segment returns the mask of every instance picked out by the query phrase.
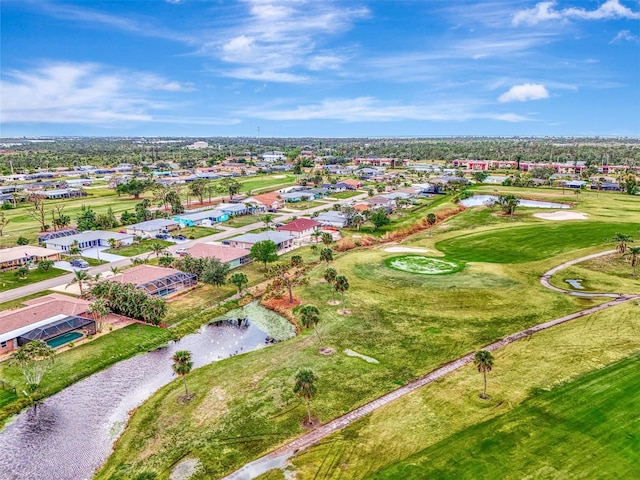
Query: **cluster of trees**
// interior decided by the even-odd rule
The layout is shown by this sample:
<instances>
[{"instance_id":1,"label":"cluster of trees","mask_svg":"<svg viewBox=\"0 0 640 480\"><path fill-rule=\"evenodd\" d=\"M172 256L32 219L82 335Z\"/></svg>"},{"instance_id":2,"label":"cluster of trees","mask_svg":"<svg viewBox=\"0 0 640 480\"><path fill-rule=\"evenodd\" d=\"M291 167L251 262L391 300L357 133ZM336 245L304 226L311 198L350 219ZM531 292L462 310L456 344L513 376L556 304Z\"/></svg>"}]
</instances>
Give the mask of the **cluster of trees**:
<instances>
[{"instance_id":1,"label":"cluster of trees","mask_svg":"<svg viewBox=\"0 0 640 480\"><path fill-rule=\"evenodd\" d=\"M226 283L226 277L229 271L229 266L215 258L195 258L189 255L177 259L173 263L174 267L181 271L197 275L199 280L212 285L219 287Z\"/></svg>"},{"instance_id":2,"label":"cluster of trees","mask_svg":"<svg viewBox=\"0 0 640 480\"><path fill-rule=\"evenodd\" d=\"M108 304L113 312L149 323L155 325L160 324L166 315L167 311L167 307L164 299L153 296L138 288L133 284L108 281L102 281L94 286L91 291L93 296L104 299Z\"/></svg>"}]
</instances>

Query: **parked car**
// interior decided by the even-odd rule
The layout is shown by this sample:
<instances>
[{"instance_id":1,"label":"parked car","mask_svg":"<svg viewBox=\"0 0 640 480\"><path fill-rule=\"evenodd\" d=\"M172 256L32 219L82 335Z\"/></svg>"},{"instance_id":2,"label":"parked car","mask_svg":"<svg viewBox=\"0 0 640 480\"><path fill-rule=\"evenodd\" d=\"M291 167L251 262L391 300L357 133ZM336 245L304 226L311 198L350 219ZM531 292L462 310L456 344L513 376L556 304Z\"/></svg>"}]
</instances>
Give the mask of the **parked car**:
<instances>
[{"instance_id":1,"label":"parked car","mask_svg":"<svg viewBox=\"0 0 640 480\"><path fill-rule=\"evenodd\" d=\"M167 240L170 236L171 235L165 234L156 234L155 237L157 239L163 240Z\"/></svg>"},{"instance_id":2,"label":"parked car","mask_svg":"<svg viewBox=\"0 0 640 480\"><path fill-rule=\"evenodd\" d=\"M176 250L175 253L180 256L183 256L188 254L188 249L184 248L180 248Z\"/></svg>"},{"instance_id":3,"label":"parked car","mask_svg":"<svg viewBox=\"0 0 640 480\"><path fill-rule=\"evenodd\" d=\"M173 237L175 238L173 239L182 241L186 240L186 237L184 235L178 235Z\"/></svg>"},{"instance_id":4,"label":"parked car","mask_svg":"<svg viewBox=\"0 0 640 480\"><path fill-rule=\"evenodd\" d=\"M90 267L89 263L85 260L76 258L77 259L73 259L70 261L70 265L74 267L83 269L88 268Z\"/></svg>"}]
</instances>

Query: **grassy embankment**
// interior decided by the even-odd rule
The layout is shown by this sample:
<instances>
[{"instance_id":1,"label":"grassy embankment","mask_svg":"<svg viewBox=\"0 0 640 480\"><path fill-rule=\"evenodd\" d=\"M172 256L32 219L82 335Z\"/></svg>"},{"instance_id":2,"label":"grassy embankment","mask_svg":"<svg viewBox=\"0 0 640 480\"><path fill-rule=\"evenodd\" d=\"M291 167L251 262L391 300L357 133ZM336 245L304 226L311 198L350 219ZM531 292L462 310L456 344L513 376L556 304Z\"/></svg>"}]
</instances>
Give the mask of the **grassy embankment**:
<instances>
[{"instance_id":1,"label":"grassy embankment","mask_svg":"<svg viewBox=\"0 0 640 480\"><path fill-rule=\"evenodd\" d=\"M315 336L307 334L265 350L240 356L199 369L190 375L191 385L198 394L193 403L185 407L175 405L181 386L175 382L162 389L137 411L116 450L97 478L128 478L144 471L157 472L160 478L167 478L173 464L186 456L194 456L203 463L199 478L215 478L300 433L304 407L291 393L291 378L300 367L312 367L320 378L319 391L327 391L314 401L314 414L324 422L404 383L449 360L517 330L593 305L596 300L574 298L548 291L539 285L539 276L553 266L584 253L604 249L601 240L575 223L575 234L560 236L555 243L543 240L555 233L557 223L531 219L534 229L516 228L502 217L492 215L497 224L482 225L479 229L494 230L479 247L486 257L476 254L462 271L449 276L423 277L387 269L383 264L384 259L392 255L381 250L355 251L339 256L335 263L336 270L348 276L351 286L346 299L352 314L346 317L337 314L338 307L327 307L326 303L331 297L328 286L320 279L324 266L312 271L310 285L297 292L304 302L321 306L321 345ZM495 243L531 243L538 246L515 255L519 264L489 263ZM466 234L471 230L452 231L445 227L410 238L407 245L433 249L438 240ZM381 363L374 365L341 355L325 356L317 354L318 346L332 345L339 353L346 347L378 359ZM463 224L465 215L477 215L472 208L455 219Z\"/></svg>"},{"instance_id":2,"label":"grassy embankment","mask_svg":"<svg viewBox=\"0 0 640 480\"><path fill-rule=\"evenodd\" d=\"M56 356L52 369L45 374L39 388L30 394L32 400L36 401L51 395L76 382L119 361L129 358L135 354L145 352L167 342L171 338L171 334L167 330L145 325L136 324L116 330L77 347L62 349ZM7 361L0 363L0 378L15 387L19 395L4 399L4 403L0 403L0 422L5 420L9 416L16 413L31 403L30 399L20 392L26 391L26 386L21 372L18 367Z\"/></svg>"},{"instance_id":3,"label":"grassy embankment","mask_svg":"<svg viewBox=\"0 0 640 480\"><path fill-rule=\"evenodd\" d=\"M302 480L312 478L546 478L561 476L588 478L633 478L632 471L637 471L640 458L636 438L627 434L638 429L638 396L630 394L640 386L638 332L640 325L635 304L626 304L558 326L507 346L495 353L494 370L488 374L489 402L477 398L482 389L482 376L470 365L387 406L331 436L292 460L297 477ZM618 364L613 363L630 356L635 356ZM283 478L281 473L270 478ZM613 362L612 367L599 370Z\"/></svg>"}]
</instances>

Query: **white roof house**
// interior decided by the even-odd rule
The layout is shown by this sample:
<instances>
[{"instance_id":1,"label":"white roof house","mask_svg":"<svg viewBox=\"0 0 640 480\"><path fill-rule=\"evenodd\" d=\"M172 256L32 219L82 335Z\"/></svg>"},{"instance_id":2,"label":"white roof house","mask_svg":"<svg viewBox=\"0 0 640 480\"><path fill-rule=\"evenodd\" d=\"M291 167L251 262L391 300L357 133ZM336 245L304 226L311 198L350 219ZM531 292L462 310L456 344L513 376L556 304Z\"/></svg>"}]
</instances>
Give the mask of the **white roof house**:
<instances>
[{"instance_id":1,"label":"white roof house","mask_svg":"<svg viewBox=\"0 0 640 480\"><path fill-rule=\"evenodd\" d=\"M84 249L93 248L99 246L106 247L110 246L108 241L112 238L121 245L129 245L133 243L134 239L134 235L115 232L97 230L95 231L87 231L74 235L57 238L48 239L45 243L47 248L56 249L62 251L68 251L72 245L77 244L80 249Z\"/></svg>"},{"instance_id":2,"label":"white roof house","mask_svg":"<svg viewBox=\"0 0 640 480\"><path fill-rule=\"evenodd\" d=\"M160 233L177 228L178 222L166 219L154 219L130 225L126 227L126 231L128 234L142 236L154 236Z\"/></svg>"}]
</instances>

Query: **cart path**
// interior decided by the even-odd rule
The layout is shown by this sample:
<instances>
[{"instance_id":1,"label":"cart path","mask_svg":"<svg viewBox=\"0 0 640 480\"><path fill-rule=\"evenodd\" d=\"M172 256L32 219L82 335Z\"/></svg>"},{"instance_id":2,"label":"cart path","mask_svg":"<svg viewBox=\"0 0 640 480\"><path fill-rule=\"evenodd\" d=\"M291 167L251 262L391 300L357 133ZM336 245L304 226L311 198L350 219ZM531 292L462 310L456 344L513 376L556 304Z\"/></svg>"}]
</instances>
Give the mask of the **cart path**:
<instances>
[{"instance_id":1,"label":"cart path","mask_svg":"<svg viewBox=\"0 0 640 480\"><path fill-rule=\"evenodd\" d=\"M236 471L222 478L221 480L250 480L267 471L274 468L282 468L290 457L302 450L309 448L326 437L346 427L352 423L382 407L471 363L475 355L474 351L445 364L409 383L369 402L327 423L322 425L261 457L245 465ZM566 267L594 258L611 254L617 252L613 250L586 256L566 262L546 272L541 278L541 283L546 287L559 292L579 296L615 297L614 300L568 315L545 322L515 333L481 348L490 351L494 351L533 334L590 314L596 313L614 306L633 300L640 299L640 295L628 295L609 293L582 294L560 289L549 284L548 279L554 274Z\"/></svg>"}]
</instances>

